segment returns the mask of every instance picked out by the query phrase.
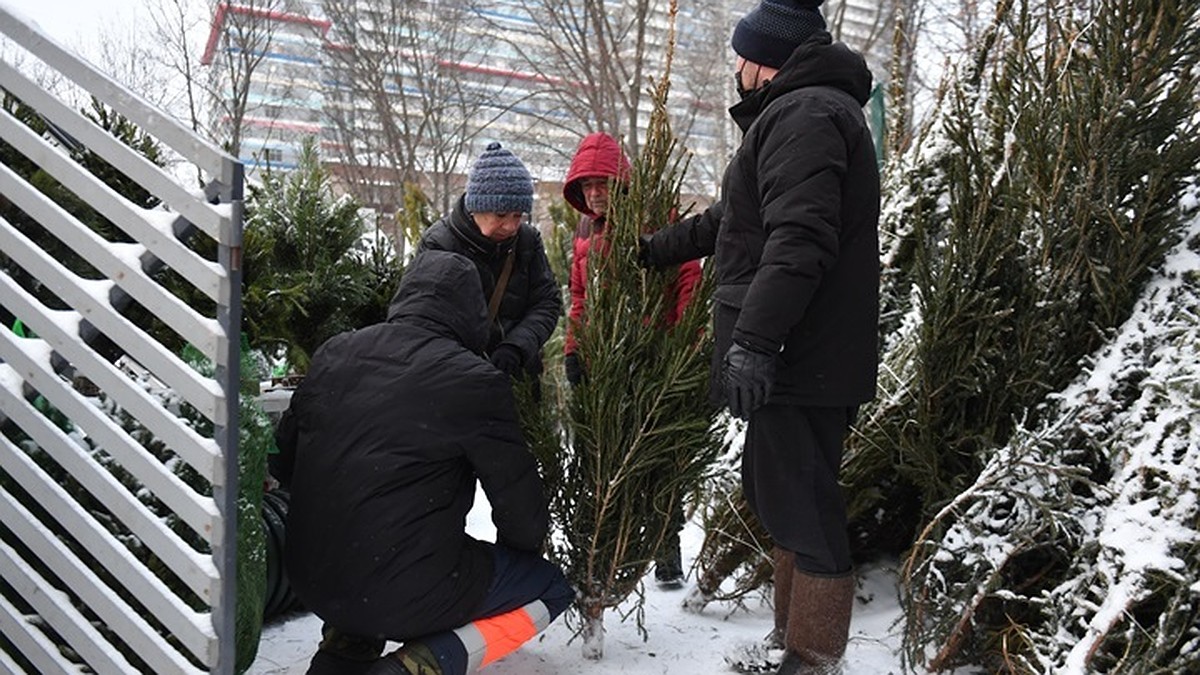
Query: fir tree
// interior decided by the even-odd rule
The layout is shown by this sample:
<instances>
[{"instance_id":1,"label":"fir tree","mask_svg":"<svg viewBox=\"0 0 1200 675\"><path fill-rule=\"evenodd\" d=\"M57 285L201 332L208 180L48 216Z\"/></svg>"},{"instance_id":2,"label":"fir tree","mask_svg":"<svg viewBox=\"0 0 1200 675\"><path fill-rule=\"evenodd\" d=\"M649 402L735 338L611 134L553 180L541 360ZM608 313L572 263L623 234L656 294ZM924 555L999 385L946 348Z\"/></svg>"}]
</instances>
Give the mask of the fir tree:
<instances>
[{"instance_id":1,"label":"fir tree","mask_svg":"<svg viewBox=\"0 0 1200 675\"><path fill-rule=\"evenodd\" d=\"M302 148L297 169L285 175L267 171L261 187L253 189L247 202L244 240L243 323L252 345L269 353L283 351L292 367L303 373L315 348L333 335L385 319L387 304L399 280L400 266L389 241L380 235L365 243L359 204L350 197L335 198L330 178L320 163L311 137Z\"/></svg>"},{"instance_id":2,"label":"fir tree","mask_svg":"<svg viewBox=\"0 0 1200 675\"><path fill-rule=\"evenodd\" d=\"M672 137L665 109L669 78L668 70L655 92L655 110L643 151L634 163L627 190L614 191L604 238L588 258L588 292L583 323L576 334L587 377L569 396L525 417L532 443L545 469L557 531L551 546L578 592L575 608L581 616L585 656L600 659L603 649L603 615L637 590L664 539L680 526L676 515L703 480L722 445L715 412L706 406L710 345L705 333L711 284L708 274L678 323L670 328L662 322L678 271L649 272L637 264L638 236L668 223L677 204L685 163ZM635 609L640 626L640 602Z\"/></svg>"},{"instance_id":3,"label":"fir tree","mask_svg":"<svg viewBox=\"0 0 1200 675\"><path fill-rule=\"evenodd\" d=\"M1099 349L1125 320L1164 252L1181 239L1179 198L1200 160L1194 78L1200 53L1197 8L1190 2L1148 0L1037 3L1015 0L999 3L997 19L967 71L951 84L936 122L893 169L884 229L893 236L884 305L892 308L877 400L867 407L850 443L844 475L858 550L902 551L916 540L906 571L908 658L937 670L963 660L1008 669L1036 662L1045 625L1039 600L1019 602L1061 582L1083 532L1081 503L1114 468L1107 453L1063 451L1059 462L1047 461L1029 432L1053 423L1052 396L1079 375L1087 356ZM963 541L991 542L1003 532L1009 547L966 559ZM1112 654L1140 641L1095 646Z\"/></svg>"}]
</instances>

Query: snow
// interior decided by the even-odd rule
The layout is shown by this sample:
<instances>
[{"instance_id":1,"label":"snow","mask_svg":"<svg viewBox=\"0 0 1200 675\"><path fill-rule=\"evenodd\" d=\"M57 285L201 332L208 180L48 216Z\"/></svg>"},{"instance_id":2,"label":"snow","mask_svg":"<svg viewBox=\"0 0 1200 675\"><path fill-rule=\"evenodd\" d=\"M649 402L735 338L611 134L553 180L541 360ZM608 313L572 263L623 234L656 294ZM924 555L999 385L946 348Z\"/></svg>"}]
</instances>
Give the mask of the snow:
<instances>
[{"instance_id":1,"label":"snow","mask_svg":"<svg viewBox=\"0 0 1200 675\"><path fill-rule=\"evenodd\" d=\"M750 596L741 607L713 601L702 613L688 613L681 606L691 584L680 590L662 590L655 586L652 573L645 581L645 625L649 638L642 640L633 616L623 622L616 611L605 614L605 654L598 662L583 659L580 639L573 639L573 628L568 622L570 611L556 619L548 629L516 652L481 671L490 675L588 675L615 673L626 675L702 675L732 672L723 656L741 646L760 642L773 628L773 614L768 597ZM859 569L859 584L844 672L852 674L886 675L903 673L899 654L897 564L893 561ZM275 620L264 627L258 657L246 675L303 675L320 638L321 620L310 613L296 613ZM491 539L496 533L489 520L487 503L481 491L468 520L467 531L482 539ZM700 527L692 521L680 534L685 567L694 559L704 536ZM629 601L621 609L633 609Z\"/></svg>"}]
</instances>

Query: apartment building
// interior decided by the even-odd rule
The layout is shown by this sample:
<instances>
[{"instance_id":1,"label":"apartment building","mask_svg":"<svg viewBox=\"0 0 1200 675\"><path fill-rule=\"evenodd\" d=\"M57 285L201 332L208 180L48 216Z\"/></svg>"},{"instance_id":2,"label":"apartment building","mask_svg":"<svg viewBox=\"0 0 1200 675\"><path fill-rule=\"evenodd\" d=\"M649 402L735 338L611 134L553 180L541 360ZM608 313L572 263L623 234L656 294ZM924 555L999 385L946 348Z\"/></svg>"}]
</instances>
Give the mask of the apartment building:
<instances>
[{"instance_id":1,"label":"apartment building","mask_svg":"<svg viewBox=\"0 0 1200 675\"><path fill-rule=\"evenodd\" d=\"M209 68L210 91L216 94L208 101L211 117L221 139L239 139L236 155L253 173L268 165L281 170L293 169L302 139L309 136L321 137L324 125L323 42L332 24L312 10L315 5L260 2L246 4L220 2L215 6L211 30L200 62ZM240 83L245 77L250 80L245 86Z\"/></svg>"},{"instance_id":2,"label":"apartment building","mask_svg":"<svg viewBox=\"0 0 1200 675\"><path fill-rule=\"evenodd\" d=\"M668 0L578 0L572 4L539 0L245 0L217 4L205 58L224 98L213 105L214 116L231 129L241 122L239 155L253 174L260 167L291 168L304 136L318 137L323 158L355 195L385 216L401 207L405 182L419 185L441 211L460 189L471 162L486 143L498 139L520 156L538 181L541 194L554 195L579 138L598 127L624 136L632 148L644 137L651 110L649 87L665 73L668 38L675 37L669 106L673 127L691 156L685 191L699 196L716 194L723 168L739 138L725 111L733 102L732 61L727 42L733 23L758 0L680 1L672 36ZM887 46L885 0L827 0L824 9L834 35L865 51L879 81L884 78ZM613 100L581 95L601 77L626 77L626 97ZM613 51L604 57L622 66L638 61L641 71L600 68L601 60L586 61L589 46L600 52L607 45ZM606 44L604 30L640 30ZM241 93L245 101L240 117L231 102ZM578 27L582 35L555 28L569 23ZM587 10L602 10L606 26ZM234 83L245 81L242 93Z\"/></svg>"}]
</instances>

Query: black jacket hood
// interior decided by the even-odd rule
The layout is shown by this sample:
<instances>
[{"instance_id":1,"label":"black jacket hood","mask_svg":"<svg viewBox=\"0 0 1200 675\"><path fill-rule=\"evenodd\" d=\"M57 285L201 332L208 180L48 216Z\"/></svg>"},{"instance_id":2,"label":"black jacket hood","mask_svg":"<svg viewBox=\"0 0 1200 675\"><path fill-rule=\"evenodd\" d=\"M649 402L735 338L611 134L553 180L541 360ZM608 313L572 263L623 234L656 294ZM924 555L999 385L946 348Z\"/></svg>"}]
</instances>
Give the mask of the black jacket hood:
<instances>
[{"instance_id":1,"label":"black jacket hood","mask_svg":"<svg viewBox=\"0 0 1200 675\"><path fill-rule=\"evenodd\" d=\"M457 338L464 346L476 353L482 353L487 343L489 332L486 304L476 266L466 256L439 250L426 250L416 256L406 268L399 287L389 307L388 322L415 320L437 332Z\"/></svg>"},{"instance_id":2,"label":"black jacket hood","mask_svg":"<svg viewBox=\"0 0 1200 675\"><path fill-rule=\"evenodd\" d=\"M797 48L770 82L730 109L730 114L744 132L768 105L776 99L795 90L807 87L832 87L846 92L863 106L869 101L872 89L873 77L862 55L839 42L834 43L829 32L821 31Z\"/></svg>"}]
</instances>

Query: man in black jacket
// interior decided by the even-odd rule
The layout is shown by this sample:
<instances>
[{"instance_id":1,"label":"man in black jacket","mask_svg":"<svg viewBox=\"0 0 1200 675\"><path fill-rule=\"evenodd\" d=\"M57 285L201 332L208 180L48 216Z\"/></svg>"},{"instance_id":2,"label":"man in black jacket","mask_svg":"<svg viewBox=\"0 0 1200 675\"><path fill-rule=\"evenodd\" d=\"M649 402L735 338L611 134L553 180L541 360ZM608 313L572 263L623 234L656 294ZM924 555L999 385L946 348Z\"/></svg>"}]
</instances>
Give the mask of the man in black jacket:
<instances>
[{"instance_id":1,"label":"man in black jacket","mask_svg":"<svg viewBox=\"0 0 1200 675\"><path fill-rule=\"evenodd\" d=\"M743 100L729 111L745 135L724 176L721 200L703 213L643 239L640 254L644 265L661 266L715 253L717 284L714 296L714 401L748 422L743 453L743 486L747 501L775 541L776 632L788 649L779 673L836 673L846 646L855 586L850 557L845 508L838 481L844 439L858 406L874 397L878 354L878 228L880 189L875 149L862 110L871 93L872 77L862 56L830 38L819 10L820 0L764 0L736 26L731 43L737 55L736 83Z\"/></svg>"},{"instance_id":2,"label":"man in black jacket","mask_svg":"<svg viewBox=\"0 0 1200 675\"><path fill-rule=\"evenodd\" d=\"M429 250L409 264L385 323L334 336L321 347L276 430L283 465L279 480L292 489L284 557L290 583L302 603L325 621L324 638L308 673L370 673L460 675L503 655L542 629L570 603L573 593L559 569L539 555L548 529L548 509L536 463L524 441L508 378L481 356L488 334L486 310L475 265L458 254ZM466 535L465 520L475 498L477 479L487 495L497 533L496 545ZM486 638L500 629L518 638L513 645L489 645ZM387 639L405 643L400 650L377 661Z\"/></svg>"},{"instance_id":3,"label":"man in black jacket","mask_svg":"<svg viewBox=\"0 0 1200 675\"><path fill-rule=\"evenodd\" d=\"M533 182L528 170L518 158L498 143L488 144L469 172L466 189L451 211L427 230L418 245L418 253L427 250L451 251L467 256L477 267L485 300L489 305L490 331L484 352L497 368L514 377L529 377L536 382L543 369L541 350L556 327L562 308L562 293L549 264L540 234L526 219L533 206Z\"/></svg>"}]
</instances>

